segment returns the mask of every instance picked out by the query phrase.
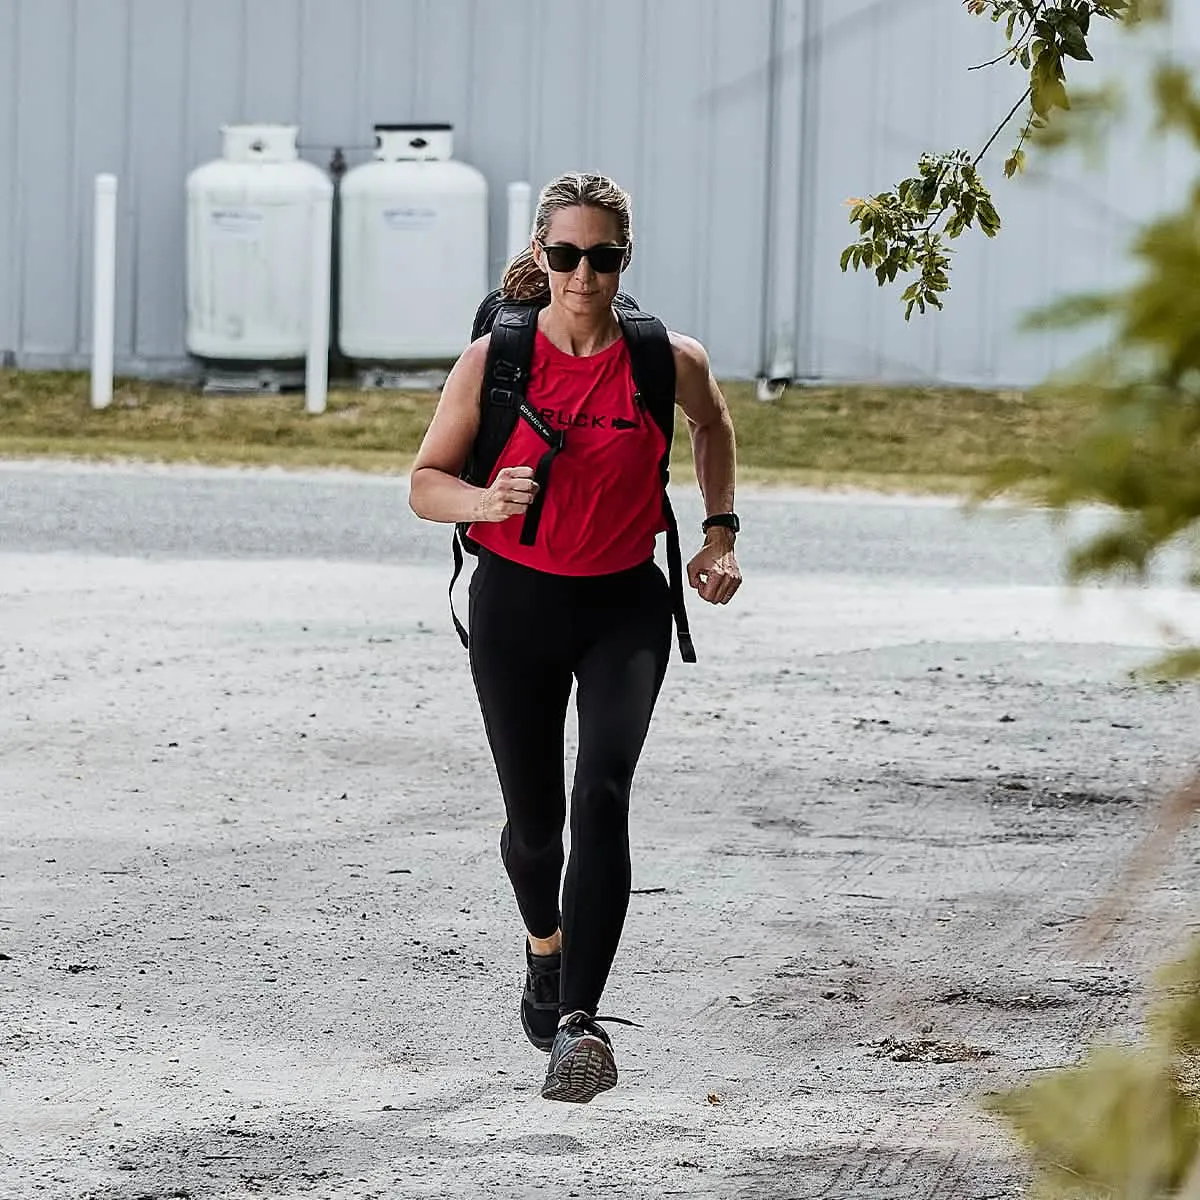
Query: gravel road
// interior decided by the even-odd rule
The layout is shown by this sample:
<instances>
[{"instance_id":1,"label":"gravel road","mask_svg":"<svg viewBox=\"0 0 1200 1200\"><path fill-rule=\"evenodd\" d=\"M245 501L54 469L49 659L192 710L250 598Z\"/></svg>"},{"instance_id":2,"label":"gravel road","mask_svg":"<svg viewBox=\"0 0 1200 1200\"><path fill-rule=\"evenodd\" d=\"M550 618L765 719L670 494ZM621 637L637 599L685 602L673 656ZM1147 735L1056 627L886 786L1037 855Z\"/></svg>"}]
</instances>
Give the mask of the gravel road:
<instances>
[{"instance_id":1,"label":"gravel road","mask_svg":"<svg viewBox=\"0 0 1200 1200\"><path fill-rule=\"evenodd\" d=\"M633 794L634 901L604 1008L645 1027L614 1031L621 1084L586 1108L549 1105L538 1094L545 1059L524 1042L515 1014L523 967L520 924L497 857L500 805L465 662L447 614L448 532L415 521L401 481L320 474L5 463L0 487L0 1196L141 1200L267 1197L688 1197L988 1200L1019 1196L1025 1168L1005 1130L980 1113L980 1096L1078 1056L1089 1042L1136 1037L1150 971L1196 927L1197 836L1186 835L1103 944L1083 942L1079 931L1154 818L1157 798L1195 763L1196 687L1134 685L1128 673L1157 652L1165 625L1200 638L1200 599L1178 588L1172 563L1146 589L1062 589L1063 540L1042 517L1000 508L969 519L950 502L751 490L739 498L746 588L727 610L691 608L701 662L673 663ZM685 524L699 516L694 497L679 496Z\"/></svg>"}]
</instances>

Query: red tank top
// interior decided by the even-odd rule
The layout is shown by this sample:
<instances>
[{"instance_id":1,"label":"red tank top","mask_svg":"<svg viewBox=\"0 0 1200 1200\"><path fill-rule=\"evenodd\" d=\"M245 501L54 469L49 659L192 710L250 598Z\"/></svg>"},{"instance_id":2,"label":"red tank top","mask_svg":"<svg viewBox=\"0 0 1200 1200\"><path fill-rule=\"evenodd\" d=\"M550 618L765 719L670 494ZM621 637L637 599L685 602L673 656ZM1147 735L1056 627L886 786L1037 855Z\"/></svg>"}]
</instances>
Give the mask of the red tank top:
<instances>
[{"instance_id":1,"label":"red tank top","mask_svg":"<svg viewBox=\"0 0 1200 1200\"><path fill-rule=\"evenodd\" d=\"M601 575L625 570L653 557L656 535L666 529L659 464L666 447L661 429L636 400L629 353L624 338L592 356L574 356L559 349L539 330L535 338L527 400L551 426L565 431L564 447L552 464L535 545L520 545L523 515L500 522L472 523L468 534L481 545L503 557L544 572L574 576ZM536 466L547 446L528 422L520 418L488 482L504 467Z\"/></svg>"}]
</instances>

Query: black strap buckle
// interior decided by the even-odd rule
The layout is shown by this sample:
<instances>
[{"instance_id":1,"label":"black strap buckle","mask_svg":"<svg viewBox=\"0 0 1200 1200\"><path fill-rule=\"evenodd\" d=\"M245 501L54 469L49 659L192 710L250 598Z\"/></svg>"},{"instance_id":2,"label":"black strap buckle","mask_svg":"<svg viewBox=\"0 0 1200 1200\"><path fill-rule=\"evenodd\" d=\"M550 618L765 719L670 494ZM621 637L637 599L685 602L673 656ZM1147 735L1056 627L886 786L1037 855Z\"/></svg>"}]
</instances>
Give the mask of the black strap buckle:
<instances>
[{"instance_id":1,"label":"black strap buckle","mask_svg":"<svg viewBox=\"0 0 1200 1200\"><path fill-rule=\"evenodd\" d=\"M505 359L501 358L494 363L492 373L494 378L501 383L508 384L516 383L526 376L522 368L511 363Z\"/></svg>"}]
</instances>

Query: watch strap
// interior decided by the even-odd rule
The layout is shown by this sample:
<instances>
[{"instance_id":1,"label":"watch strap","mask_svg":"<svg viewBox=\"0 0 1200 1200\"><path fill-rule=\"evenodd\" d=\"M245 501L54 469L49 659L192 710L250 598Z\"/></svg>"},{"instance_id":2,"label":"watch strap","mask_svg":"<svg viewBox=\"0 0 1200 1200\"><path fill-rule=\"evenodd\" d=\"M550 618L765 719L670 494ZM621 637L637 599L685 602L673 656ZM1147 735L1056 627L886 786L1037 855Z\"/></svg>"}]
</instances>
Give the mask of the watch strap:
<instances>
[{"instance_id":1,"label":"watch strap","mask_svg":"<svg viewBox=\"0 0 1200 1200\"><path fill-rule=\"evenodd\" d=\"M707 532L710 528L717 527L727 528L736 533L740 530L740 522L736 513L732 512L709 515L702 523L702 531Z\"/></svg>"}]
</instances>

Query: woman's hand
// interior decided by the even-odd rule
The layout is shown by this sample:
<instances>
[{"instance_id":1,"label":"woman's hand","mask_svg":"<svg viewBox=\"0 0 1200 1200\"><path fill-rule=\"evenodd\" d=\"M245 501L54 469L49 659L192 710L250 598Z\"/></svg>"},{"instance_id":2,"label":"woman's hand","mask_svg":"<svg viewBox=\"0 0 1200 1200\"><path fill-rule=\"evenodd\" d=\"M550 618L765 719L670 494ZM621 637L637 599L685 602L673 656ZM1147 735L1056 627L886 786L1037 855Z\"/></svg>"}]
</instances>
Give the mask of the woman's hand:
<instances>
[{"instance_id":1,"label":"woman's hand","mask_svg":"<svg viewBox=\"0 0 1200 1200\"><path fill-rule=\"evenodd\" d=\"M526 466L501 468L491 486L481 491L474 519L481 522L498 523L515 516L525 514L537 494L538 484L533 480L534 468Z\"/></svg>"},{"instance_id":2,"label":"woman's hand","mask_svg":"<svg viewBox=\"0 0 1200 1200\"><path fill-rule=\"evenodd\" d=\"M714 529L715 536L711 537L688 565L688 580L701 598L713 604L728 604L741 585L742 577L734 551L732 538L720 536Z\"/></svg>"}]
</instances>

